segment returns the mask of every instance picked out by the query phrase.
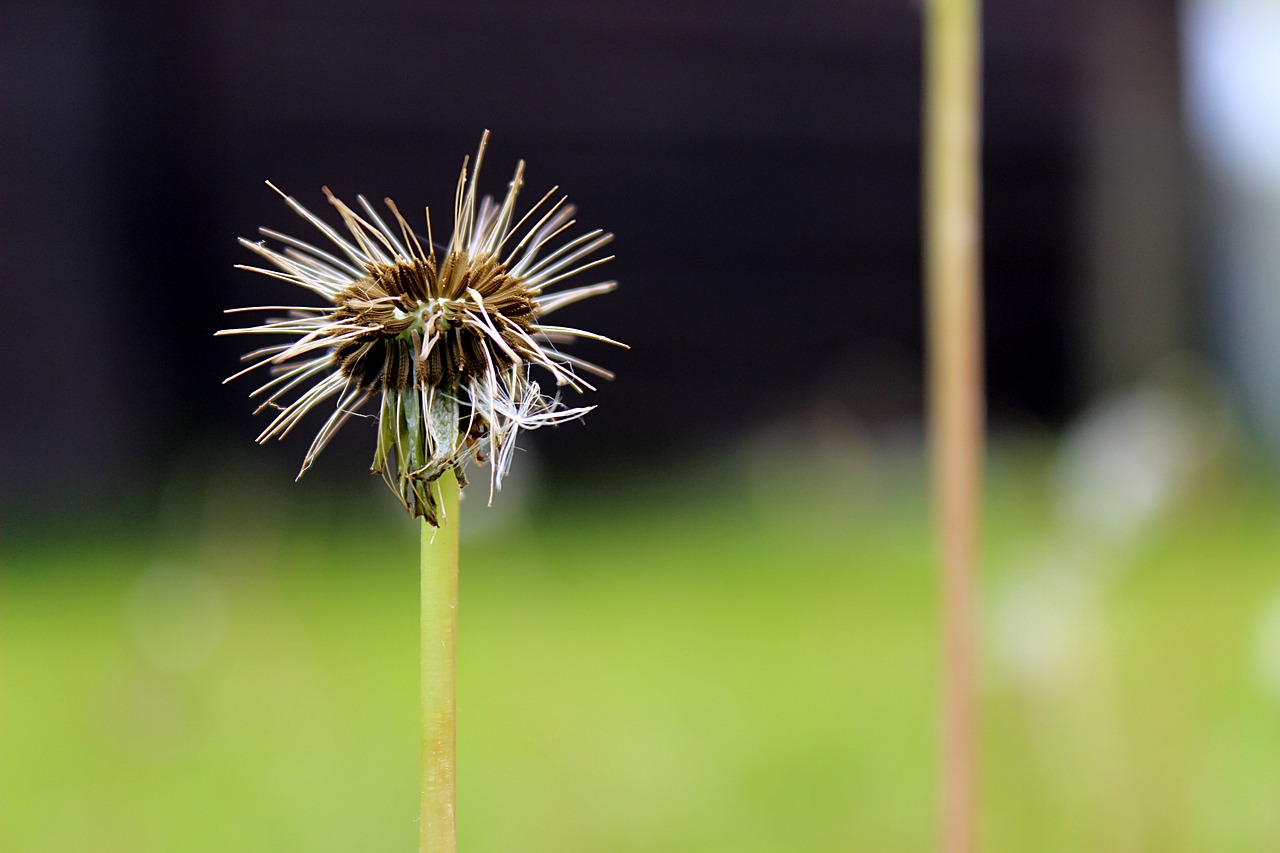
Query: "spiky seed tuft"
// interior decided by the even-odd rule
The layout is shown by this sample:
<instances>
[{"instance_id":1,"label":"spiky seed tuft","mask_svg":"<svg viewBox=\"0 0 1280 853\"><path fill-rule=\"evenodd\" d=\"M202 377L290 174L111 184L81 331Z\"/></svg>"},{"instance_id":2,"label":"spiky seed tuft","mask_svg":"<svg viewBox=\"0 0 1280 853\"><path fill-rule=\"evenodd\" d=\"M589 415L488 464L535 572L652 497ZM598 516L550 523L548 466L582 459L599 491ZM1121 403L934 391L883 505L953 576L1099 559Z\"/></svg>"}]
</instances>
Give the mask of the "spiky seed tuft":
<instances>
[{"instance_id":1,"label":"spiky seed tuft","mask_svg":"<svg viewBox=\"0 0 1280 853\"><path fill-rule=\"evenodd\" d=\"M488 136L485 132L472 168L465 159L456 194L454 231L445 252L436 254L428 211L424 244L390 199L384 201L396 225L393 229L364 197L358 197L360 213L324 190L347 230L345 235L281 192L287 204L328 238L336 253L265 228L262 234L283 244L282 250L242 239L242 243L276 268L241 267L303 287L327 299L328 307L272 306L262 310L286 310L287 317L217 334L277 334L294 340L247 354L250 365L232 378L265 366L272 377L250 396L271 392L259 409L276 408L278 414L257 439L284 438L307 412L336 396L336 407L314 439L301 467L304 473L343 423L373 398L380 398L378 439L373 464L411 515L442 524L432 483L450 469L465 483L461 465L467 457L490 466L490 501L509 468L518 432L578 419L593 407L567 408L557 395L546 395L530 374L535 367L547 371L556 384L578 391L593 390L577 371L608 377L608 370L559 351L558 344L581 337L617 343L589 332L541 322L548 313L580 300L613 290L616 282L603 282L550 293L546 289L612 258L588 259L613 238L596 230L548 249L573 223L574 208L550 191L517 221L514 216L525 167L521 161L502 201L476 196L476 183Z\"/></svg>"}]
</instances>

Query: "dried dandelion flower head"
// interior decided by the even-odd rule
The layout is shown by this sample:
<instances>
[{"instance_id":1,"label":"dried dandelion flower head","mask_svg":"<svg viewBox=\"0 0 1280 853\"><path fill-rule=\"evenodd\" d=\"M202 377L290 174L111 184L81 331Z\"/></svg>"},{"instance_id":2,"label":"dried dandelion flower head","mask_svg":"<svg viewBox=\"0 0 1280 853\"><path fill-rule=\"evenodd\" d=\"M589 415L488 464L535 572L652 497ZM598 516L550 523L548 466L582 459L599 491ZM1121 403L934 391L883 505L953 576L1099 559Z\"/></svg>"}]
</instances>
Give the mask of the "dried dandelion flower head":
<instances>
[{"instance_id":1,"label":"dried dandelion flower head","mask_svg":"<svg viewBox=\"0 0 1280 853\"><path fill-rule=\"evenodd\" d=\"M259 407L279 410L257 441L282 438L312 409L336 396L336 407L320 429L303 460L302 475L344 422L375 397L379 399L377 446L372 464L411 515L441 524L433 482L450 469L466 484L461 468L466 457L490 466L490 500L509 468L518 432L577 419L594 407L567 408L556 394L547 394L530 374L541 367L557 384L579 391L594 390L582 373L610 378L611 373L558 348L577 337L616 343L591 332L544 322L549 313L582 299L613 290L617 282L607 281L548 293L551 287L611 259L590 257L611 241L613 235L597 230L558 242L575 223L573 207L554 188L517 220L516 205L525 167L520 161L503 200L476 196L476 185L488 135L486 131L472 166L465 159L455 195L453 235L439 252L432 240L429 208L424 243L389 198L384 201L396 227L392 228L364 197L357 197L360 213L324 190L345 225L345 235L281 192L286 202L337 248L328 250L268 229L261 232L283 245L281 249L242 239L241 243L267 260L275 269L240 266L308 289L330 303L322 306L267 306L232 311L286 311L288 316L218 334L274 334L292 339L245 355L251 365L226 381L265 366L273 376L250 396L268 395Z\"/></svg>"}]
</instances>

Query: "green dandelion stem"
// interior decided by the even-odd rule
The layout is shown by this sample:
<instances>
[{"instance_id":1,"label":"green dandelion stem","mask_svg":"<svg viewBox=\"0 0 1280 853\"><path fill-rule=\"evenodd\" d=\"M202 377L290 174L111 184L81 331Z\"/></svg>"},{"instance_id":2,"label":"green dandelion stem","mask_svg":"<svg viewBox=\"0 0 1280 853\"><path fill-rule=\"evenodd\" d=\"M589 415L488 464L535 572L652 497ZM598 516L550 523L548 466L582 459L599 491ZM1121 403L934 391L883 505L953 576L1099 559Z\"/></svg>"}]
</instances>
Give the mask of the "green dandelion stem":
<instances>
[{"instance_id":1,"label":"green dandelion stem","mask_svg":"<svg viewBox=\"0 0 1280 853\"><path fill-rule=\"evenodd\" d=\"M422 712L420 853L453 853L456 849L455 815L456 727L456 657L458 578L459 484L452 470L446 472L431 486L438 494L442 525L438 528L423 520L422 525L421 577L421 687Z\"/></svg>"}]
</instances>

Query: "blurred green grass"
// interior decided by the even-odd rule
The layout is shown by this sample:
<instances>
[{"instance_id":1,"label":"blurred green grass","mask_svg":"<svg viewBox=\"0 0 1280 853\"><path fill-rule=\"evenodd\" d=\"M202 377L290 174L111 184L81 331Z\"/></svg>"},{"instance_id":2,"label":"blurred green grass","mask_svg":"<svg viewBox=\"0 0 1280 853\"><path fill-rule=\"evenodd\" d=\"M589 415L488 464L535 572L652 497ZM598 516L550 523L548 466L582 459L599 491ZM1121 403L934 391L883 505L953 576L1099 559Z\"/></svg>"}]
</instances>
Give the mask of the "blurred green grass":
<instances>
[{"instance_id":1,"label":"blurred green grass","mask_svg":"<svg viewBox=\"0 0 1280 853\"><path fill-rule=\"evenodd\" d=\"M532 513L464 544L459 674L459 832L462 849L480 851L794 851L931 849L934 840L937 610L927 503L919 465L908 460L855 471L798 472L779 465L753 484L729 470L547 493ZM168 533L132 529L94 538L35 539L7 546L0 581L0 851L409 851L417 844L416 531L401 519L332 504L296 509L306 494L223 484ZM1280 594L1277 492L1234 475L1211 481L1161 515L1121 554L1054 535L1043 456L1033 453L996 458L990 481L984 575L987 613L983 821L986 850L1258 851L1280 849L1280 700L1267 678L1266 616ZM1058 577L1037 567L1060 558L1120 565L1091 586L1049 590L1020 618L1027 578Z\"/></svg>"}]
</instances>

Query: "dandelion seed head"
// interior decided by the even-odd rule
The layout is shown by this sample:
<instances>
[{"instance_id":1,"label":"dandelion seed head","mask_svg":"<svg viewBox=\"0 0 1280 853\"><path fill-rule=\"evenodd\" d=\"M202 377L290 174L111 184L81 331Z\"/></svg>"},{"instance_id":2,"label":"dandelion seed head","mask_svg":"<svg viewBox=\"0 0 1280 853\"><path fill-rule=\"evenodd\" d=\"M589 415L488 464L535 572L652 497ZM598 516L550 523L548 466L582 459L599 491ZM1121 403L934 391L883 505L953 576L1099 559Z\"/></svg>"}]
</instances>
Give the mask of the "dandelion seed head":
<instances>
[{"instance_id":1,"label":"dandelion seed head","mask_svg":"<svg viewBox=\"0 0 1280 853\"><path fill-rule=\"evenodd\" d=\"M544 323L550 312L615 288L612 280L555 291L552 287L611 259L595 256L613 237L599 229L570 238L575 209L553 188L517 220L514 216L525 167L520 162L502 200L476 196L476 184L488 134L484 134L473 165L465 159L455 195L453 234L440 252L432 241L430 210L425 215L426 239L420 238L390 198L384 201L394 227L362 196L356 210L324 190L343 222L345 235L282 192L285 203L322 233L333 248L323 248L273 230L261 232L284 247L241 240L272 267L241 267L297 285L325 299L325 306L268 306L261 310L288 312L261 324L218 333L283 335L289 340L247 354L250 365L231 379L263 367L271 377L250 395L277 414L257 440L285 437L310 410L337 399L303 460L304 473L346 420L377 399L379 426L372 471L380 474L411 515L442 524L432 483L449 470L465 484L464 460L489 465L490 500L510 466L517 433L580 418L593 407L569 407L531 378L534 368L548 374L557 386L580 392L593 390L583 373L609 378L610 372L559 349L562 344L581 338L617 343L584 330Z\"/></svg>"}]
</instances>

